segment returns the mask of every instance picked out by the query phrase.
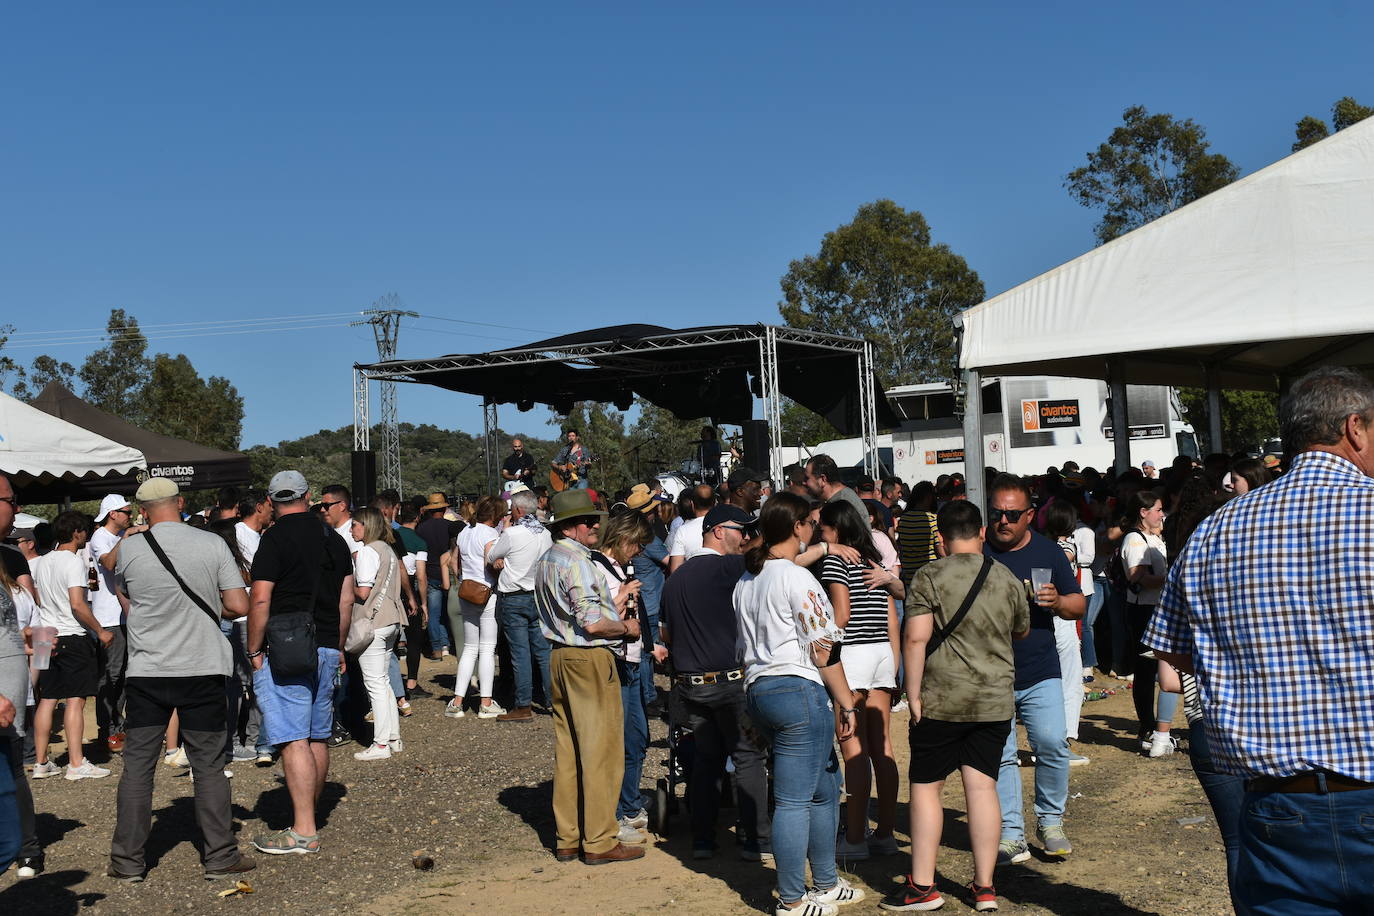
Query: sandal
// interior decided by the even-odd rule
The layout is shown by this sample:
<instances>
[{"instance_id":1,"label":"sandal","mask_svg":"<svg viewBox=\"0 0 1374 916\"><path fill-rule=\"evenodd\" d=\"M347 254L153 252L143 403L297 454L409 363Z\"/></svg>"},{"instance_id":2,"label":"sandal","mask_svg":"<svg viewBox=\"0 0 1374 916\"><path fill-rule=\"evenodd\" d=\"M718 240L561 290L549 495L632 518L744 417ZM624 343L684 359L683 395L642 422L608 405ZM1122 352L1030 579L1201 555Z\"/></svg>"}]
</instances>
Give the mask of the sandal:
<instances>
[{"instance_id":1,"label":"sandal","mask_svg":"<svg viewBox=\"0 0 1374 916\"><path fill-rule=\"evenodd\" d=\"M253 842L254 847L261 852L268 854L311 854L320 852L320 844L318 836L303 836L287 828L257 837Z\"/></svg>"},{"instance_id":2,"label":"sandal","mask_svg":"<svg viewBox=\"0 0 1374 916\"><path fill-rule=\"evenodd\" d=\"M408 700L402 699L398 702L398 708L399 714L403 717L410 717L413 713L412 707Z\"/></svg>"}]
</instances>

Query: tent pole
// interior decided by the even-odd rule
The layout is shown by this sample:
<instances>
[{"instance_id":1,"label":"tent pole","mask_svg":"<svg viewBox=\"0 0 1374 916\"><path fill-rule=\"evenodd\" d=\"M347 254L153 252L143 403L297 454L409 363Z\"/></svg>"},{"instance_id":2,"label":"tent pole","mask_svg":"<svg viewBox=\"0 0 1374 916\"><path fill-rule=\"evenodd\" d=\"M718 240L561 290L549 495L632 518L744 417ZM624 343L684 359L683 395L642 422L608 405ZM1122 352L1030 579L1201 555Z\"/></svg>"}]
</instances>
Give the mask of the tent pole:
<instances>
[{"instance_id":1,"label":"tent pole","mask_svg":"<svg viewBox=\"0 0 1374 916\"><path fill-rule=\"evenodd\" d=\"M1209 451L1213 453L1222 452L1222 419L1221 392L1218 382L1216 369L1209 365L1206 369Z\"/></svg>"},{"instance_id":2,"label":"tent pole","mask_svg":"<svg viewBox=\"0 0 1374 916\"><path fill-rule=\"evenodd\" d=\"M875 399L875 381L872 356L872 344L865 339L859 361L859 404L861 416L861 433L864 450L863 464L865 473L877 481L881 476L877 452L878 444Z\"/></svg>"},{"instance_id":3,"label":"tent pole","mask_svg":"<svg viewBox=\"0 0 1374 916\"><path fill-rule=\"evenodd\" d=\"M1109 389L1112 400L1112 421L1114 448L1115 453L1114 462L1116 472L1119 476L1132 466L1130 451L1130 434L1128 416L1127 389L1124 377L1124 365L1121 356L1113 356L1108 359L1108 371Z\"/></svg>"},{"instance_id":4,"label":"tent pole","mask_svg":"<svg viewBox=\"0 0 1374 916\"><path fill-rule=\"evenodd\" d=\"M965 482L967 498L983 512L986 503L982 417L983 413L981 375L977 370L966 369L962 371L964 389L963 426Z\"/></svg>"}]
</instances>

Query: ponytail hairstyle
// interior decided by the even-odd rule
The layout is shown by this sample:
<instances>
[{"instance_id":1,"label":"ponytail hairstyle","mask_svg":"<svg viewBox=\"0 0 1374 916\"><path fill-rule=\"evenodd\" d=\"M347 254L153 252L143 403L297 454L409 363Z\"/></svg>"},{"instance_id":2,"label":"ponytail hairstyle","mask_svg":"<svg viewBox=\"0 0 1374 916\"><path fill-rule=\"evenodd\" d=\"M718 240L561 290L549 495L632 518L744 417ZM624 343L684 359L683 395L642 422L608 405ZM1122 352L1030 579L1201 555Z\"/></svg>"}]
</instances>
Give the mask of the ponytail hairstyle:
<instances>
[{"instance_id":1,"label":"ponytail hairstyle","mask_svg":"<svg viewBox=\"0 0 1374 916\"><path fill-rule=\"evenodd\" d=\"M759 517L759 536L745 554L746 569L755 575L761 572L772 548L793 538L797 524L808 519L811 509L809 501L793 493L784 491L775 494L765 503Z\"/></svg>"},{"instance_id":2,"label":"ponytail hairstyle","mask_svg":"<svg viewBox=\"0 0 1374 916\"><path fill-rule=\"evenodd\" d=\"M1161 501L1159 495L1153 490L1144 489L1131 493L1120 508L1121 514L1119 525L1123 531L1139 531L1141 527L1141 512L1149 509Z\"/></svg>"},{"instance_id":3,"label":"ponytail hairstyle","mask_svg":"<svg viewBox=\"0 0 1374 916\"><path fill-rule=\"evenodd\" d=\"M824 503L820 511L820 523L835 530L839 543L857 550L863 559L877 565L882 561L874 542L871 527L853 506L843 499Z\"/></svg>"}]
</instances>

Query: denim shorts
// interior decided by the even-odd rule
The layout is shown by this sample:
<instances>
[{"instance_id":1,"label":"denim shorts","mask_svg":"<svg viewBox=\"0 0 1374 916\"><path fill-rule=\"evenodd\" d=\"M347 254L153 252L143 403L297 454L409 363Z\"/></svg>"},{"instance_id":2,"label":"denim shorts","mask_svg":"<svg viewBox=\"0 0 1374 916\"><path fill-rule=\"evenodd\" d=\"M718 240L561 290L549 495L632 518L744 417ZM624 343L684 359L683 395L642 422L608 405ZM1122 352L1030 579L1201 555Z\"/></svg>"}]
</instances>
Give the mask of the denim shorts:
<instances>
[{"instance_id":1,"label":"denim shorts","mask_svg":"<svg viewBox=\"0 0 1374 916\"><path fill-rule=\"evenodd\" d=\"M270 656L264 657L264 665L254 673L253 682L258 706L262 716L263 744L280 745L304 739L324 740L330 737L333 725L333 699L339 671L340 652L336 649L318 647L317 652L317 667L313 675L278 677L271 671Z\"/></svg>"}]
</instances>

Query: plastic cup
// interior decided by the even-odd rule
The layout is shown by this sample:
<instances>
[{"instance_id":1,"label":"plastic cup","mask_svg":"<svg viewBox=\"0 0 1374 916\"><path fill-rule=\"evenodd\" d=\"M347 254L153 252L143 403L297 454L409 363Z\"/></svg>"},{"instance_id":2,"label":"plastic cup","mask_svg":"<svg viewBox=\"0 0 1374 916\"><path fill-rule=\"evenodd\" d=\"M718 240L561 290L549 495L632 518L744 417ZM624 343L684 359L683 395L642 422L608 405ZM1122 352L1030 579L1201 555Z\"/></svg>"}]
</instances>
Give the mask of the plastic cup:
<instances>
[{"instance_id":1,"label":"plastic cup","mask_svg":"<svg viewBox=\"0 0 1374 916\"><path fill-rule=\"evenodd\" d=\"M57 639L57 629L53 627L40 626L32 628L31 635L33 650L32 665L35 670L47 670L50 665L51 653Z\"/></svg>"},{"instance_id":2,"label":"plastic cup","mask_svg":"<svg viewBox=\"0 0 1374 916\"><path fill-rule=\"evenodd\" d=\"M1038 597L1039 590L1052 583L1052 570L1047 568L1033 568L1031 571L1031 579L1033 590Z\"/></svg>"}]
</instances>

